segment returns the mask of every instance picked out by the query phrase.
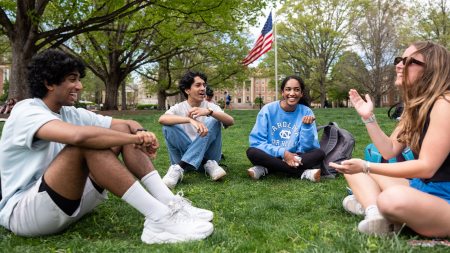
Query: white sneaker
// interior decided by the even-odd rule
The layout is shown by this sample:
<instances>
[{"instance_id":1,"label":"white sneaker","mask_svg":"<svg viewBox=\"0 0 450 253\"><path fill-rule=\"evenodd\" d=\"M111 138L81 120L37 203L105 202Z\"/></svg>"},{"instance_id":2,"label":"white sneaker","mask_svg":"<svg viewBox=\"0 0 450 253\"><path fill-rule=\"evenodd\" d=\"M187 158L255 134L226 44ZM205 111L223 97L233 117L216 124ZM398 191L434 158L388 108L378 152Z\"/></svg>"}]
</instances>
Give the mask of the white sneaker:
<instances>
[{"instance_id":1,"label":"white sneaker","mask_svg":"<svg viewBox=\"0 0 450 253\"><path fill-rule=\"evenodd\" d=\"M214 160L208 160L205 164L204 166L206 173L210 176L213 181L216 181L226 175L226 173L224 169L218 165L218 163Z\"/></svg>"},{"instance_id":2,"label":"white sneaker","mask_svg":"<svg viewBox=\"0 0 450 253\"><path fill-rule=\"evenodd\" d=\"M177 183L183 179L183 175L184 171L178 164L175 164L170 166L166 174L163 178L162 180L166 186L172 189L176 186Z\"/></svg>"},{"instance_id":3,"label":"white sneaker","mask_svg":"<svg viewBox=\"0 0 450 253\"><path fill-rule=\"evenodd\" d=\"M305 179L309 180L313 182L319 182L320 180L321 173L320 169L308 169L303 172L301 176L301 179Z\"/></svg>"},{"instance_id":4,"label":"white sneaker","mask_svg":"<svg viewBox=\"0 0 450 253\"><path fill-rule=\"evenodd\" d=\"M268 169L262 166L257 166L259 165L252 167L247 170L247 173L252 179L257 180L262 176L264 176L268 174Z\"/></svg>"},{"instance_id":5,"label":"white sneaker","mask_svg":"<svg viewBox=\"0 0 450 253\"><path fill-rule=\"evenodd\" d=\"M173 202L169 203L169 206L179 205L180 206L178 208L182 211L186 212L192 218L204 221L210 221L212 220L214 215L212 211L195 207L192 205L191 201L183 197L183 192L178 192L173 201Z\"/></svg>"},{"instance_id":6,"label":"white sneaker","mask_svg":"<svg viewBox=\"0 0 450 253\"><path fill-rule=\"evenodd\" d=\"M191 241L200 240L205 238L212 234L213 230L213 225L209 222L193 219L188 217L178 210L172 209L170 213L157 221L154 221L148 218L145 220L143 232L140 239L145 243L150 244L154 244L171 243Z\"/></svg>"},{"instance_id":7,"label":"white sneaker","mask_svg":"<svg viewBox=\"0 0 450 253\"><path fill-rule=\"evenodd\" d=\"M364 215L365 213L365 211L361 204L358 202L354 195L348 195L348 196L344 198L342 203L344 208L346 211L356 215Z\"/></svg>"},{"instance_id":8,"label":"white sneaker","mask_svg":"<svg viewBox=\"0 0 450 253\"><path fill-rule=\"evenodd\" d=\"M386 219L381 215L376 215L371 217L367 217L358 224L358 230L363 233L370 235L378 235L376 236L391 235L397 233L402 229L402 224L395 223L391 222Z\"/></svg>"}]
</instances>

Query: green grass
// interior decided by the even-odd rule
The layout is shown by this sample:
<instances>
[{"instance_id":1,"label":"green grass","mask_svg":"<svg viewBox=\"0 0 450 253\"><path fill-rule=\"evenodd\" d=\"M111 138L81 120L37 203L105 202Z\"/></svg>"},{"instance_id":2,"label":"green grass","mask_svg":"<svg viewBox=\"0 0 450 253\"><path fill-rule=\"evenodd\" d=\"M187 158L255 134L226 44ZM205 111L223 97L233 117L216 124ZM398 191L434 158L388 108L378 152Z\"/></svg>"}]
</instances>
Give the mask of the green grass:
<instances>
[{"instance_id":1,"label":"green grass","mask_svg":"<svg viewBox=\"0 0 450 253\"><path fill-rule=\"evenodd\" d=\"M345 180L341 177L335 180L323 180L318 183L272 175L258 181L251 181L246 174L246 169L251 166L245 154L248 144L248 136L253 126L257 111L234 111L230 113L235 119L235 125L223 131L223 149L226 159L223 163L227 166L227 175L222 182L212 182L204 174L192 172L186 174L183 182L177 186L176 190L183 190L185 195L197 206L210 209L215 213L214 223L216 231L204 241L164 245L146 245L139 241L144 219L139 213L116 197L110 195L110 199L89 215L60 235L35 238L21 238L0 227L0 252L446 252L449 248L442 247L424 248L408 246L407 240L421 238L413 233L403 233L399 236L382 238L365 236L357 231L356 227L361 218L350 215L343 210L341 202L346 195ZM370 141L363 124L353 109L316 109L317 125L326 124L330 121L334 121L354 135L356 142L354 157L363 157L363 149ZM168 155L160 127L157 121L161 111L145 111L141 114L129 115L117 114L117 118L133 118L158 135L161 146L158 156L154 162L161 175L164 175L169 165ZM390 133L396 123L386 117L386 109L376 109L377 118L383 129Z\"/></svg>"}]
</instances>

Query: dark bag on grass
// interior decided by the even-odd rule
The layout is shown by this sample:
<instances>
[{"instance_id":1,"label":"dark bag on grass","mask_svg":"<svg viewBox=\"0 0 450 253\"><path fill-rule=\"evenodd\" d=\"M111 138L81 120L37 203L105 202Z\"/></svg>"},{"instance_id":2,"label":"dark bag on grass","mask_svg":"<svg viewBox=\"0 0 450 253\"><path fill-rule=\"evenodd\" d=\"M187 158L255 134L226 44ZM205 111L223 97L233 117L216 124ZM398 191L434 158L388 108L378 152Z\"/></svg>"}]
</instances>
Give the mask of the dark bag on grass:
<instances>
[{"instance_id":1,"label":"dark bag on grass","mask_svg":"<svg viewBox=\"0 0 450 253\"><path fill-rule=\"evenodd\" d=\"M330 178L335 178L338 173L336 170L328 165L330 161L331 162L339 163L344 160L350 159L354 148L355 142L354 138L351 133L344 129L340 128L336 122L330 122L328 125L320 126L317 128L319 132L323 128L323 133L320 142L320 147L325 153L325 157L322 163L321 167L322 173L321 171L322 176Z\"/></svg>"},{"instance_id":2,"label":"dark bag on grass","mask_svg":"<svg viewBox=\"0 0 450 253\"><path fill-rule=\"evenodd\" d=\"M404 106L402 102L399 102L390 107L387 114L390 119L399 120L403 112L404 108Z\"/></svg>"}]
</instances>

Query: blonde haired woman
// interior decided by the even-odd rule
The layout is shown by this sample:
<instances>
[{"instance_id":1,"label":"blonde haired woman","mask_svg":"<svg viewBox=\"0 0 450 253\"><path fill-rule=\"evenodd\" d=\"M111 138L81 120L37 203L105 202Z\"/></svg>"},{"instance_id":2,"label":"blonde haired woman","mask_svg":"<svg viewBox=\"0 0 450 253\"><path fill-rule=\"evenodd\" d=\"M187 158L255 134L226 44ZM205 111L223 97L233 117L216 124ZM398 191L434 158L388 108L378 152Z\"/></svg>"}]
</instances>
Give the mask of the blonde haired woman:
<instances>
[{"instance_id":1,"label":"blonde haired woman","mask_svg":"<svg viewBox=\"0 0 450 253\"><path fill-rule=\"evenodd\" d=\"M408 145L419 158L414 160L390 164L386 163L372 163L359 159L352 159L345 161L340 165L332 163L329 165L343 173L353 192L355 197L343 203L345 209L356 214L365 214L365 219L358 224L359 231L367 234L382 235L400 231L403 223L419 234L429 237L450 237L450 130L450 55L449 51L443 47L431 42L415 42L405 50L402 57L398 57L394 60L397 75L396 84L402 86L405 108L400 121L390 137L385 135L377 123L373 113L373 103L367 94L365 102L355 90L350 90L349 94L352 102L365 124L370 137L384 158L388 159L397 155Z\"/></svg>"}]
</instances>

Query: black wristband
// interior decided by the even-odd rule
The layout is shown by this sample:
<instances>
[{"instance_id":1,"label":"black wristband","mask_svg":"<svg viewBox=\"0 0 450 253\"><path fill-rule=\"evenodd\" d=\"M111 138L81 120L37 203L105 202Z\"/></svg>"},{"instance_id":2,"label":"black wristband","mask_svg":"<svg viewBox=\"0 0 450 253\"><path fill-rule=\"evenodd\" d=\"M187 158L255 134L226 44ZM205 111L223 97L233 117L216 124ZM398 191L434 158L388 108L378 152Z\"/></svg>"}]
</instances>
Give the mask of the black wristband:
<instances>
[{"instance_id":1,"label":"black wristband","mask_svg":"<svg viewBox=\"0 0 450 253\"><path fill-rule=\"evenodd\" d=\"M147 132L148 130L144 128L138 128L137 130L136 128L136 133L140 131L144 131Z\"/></svg>"},{"instance_id":2,"label":"black wristband","mask_svg":"<svg viewBox=\"0 0 450 253\"><path fill-rule=\"evenodd\" d=\"M208 108L209 112L206 116L208 117L212 116L212 115L214 111L210 108L208 106L207 110Z\"/></svg>"}]
</instances>

